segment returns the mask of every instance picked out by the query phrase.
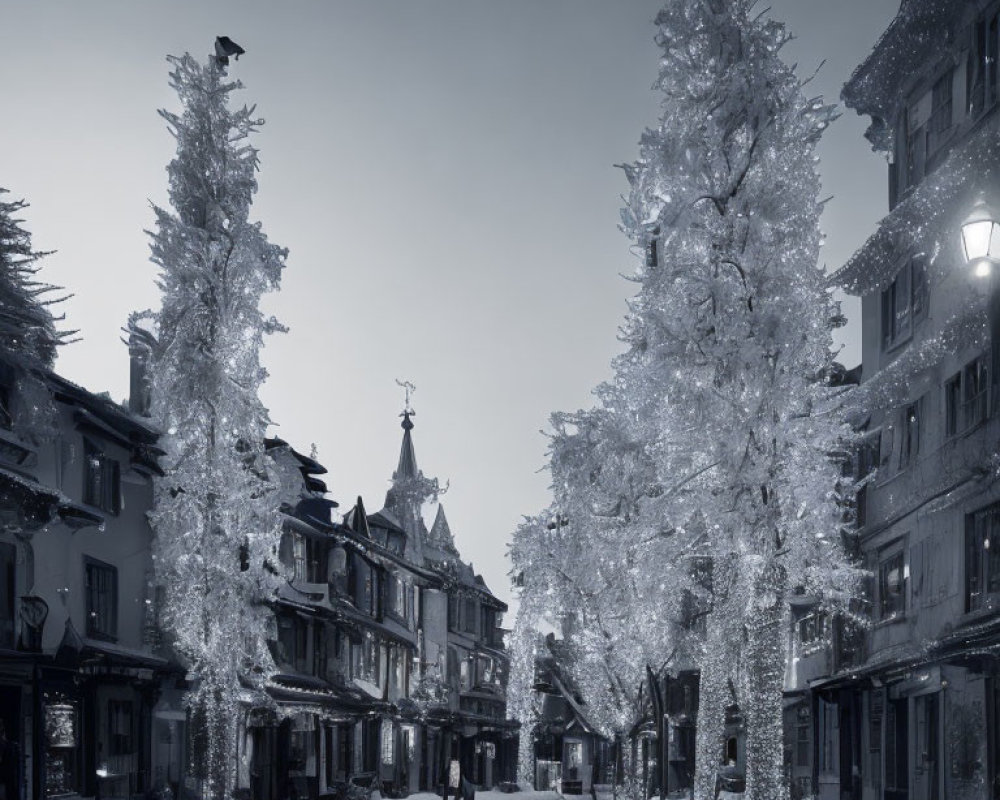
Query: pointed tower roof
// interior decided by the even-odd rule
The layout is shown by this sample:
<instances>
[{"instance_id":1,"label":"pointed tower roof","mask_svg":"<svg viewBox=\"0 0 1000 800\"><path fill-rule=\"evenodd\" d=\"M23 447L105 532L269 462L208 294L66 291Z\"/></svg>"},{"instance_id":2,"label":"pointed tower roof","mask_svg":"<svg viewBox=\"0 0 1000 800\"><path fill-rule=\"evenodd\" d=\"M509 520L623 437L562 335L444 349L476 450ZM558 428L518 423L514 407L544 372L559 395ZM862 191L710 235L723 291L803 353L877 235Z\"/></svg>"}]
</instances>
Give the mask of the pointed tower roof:
<instances>
[{"instance_id":1,"label":"pointed tower roof","mask_svg":"<svg viewBox=\"0 0 1000 800\"><path fill-rule=\"evenodd\" d=\"M344 519L344 525L354 532L367 538L371 538L370 529L362 498L359 494L356 505L348 512Z\"/></svg>"},{"instance_id":2,"label":"pointed tower roof","mask_svg":"<svg viewBox=\"0 0 1000 800\"><path fill-rule=\"evenodd\" d=\"M428 540L430 544L450 554L457 556L458 554L454 542L454 538L445 514L443 504L439 503L433 524L429 533Z\"/></svg>"},{"instance_id":3,"label":"pointed tower roof","mask_svg":"<svg viewBox=\"0 0 1000 800\"><path fill-rule=\"evenodd\" d=\"M415 413L408 408L402 413L403 419L401 426L404 432L397 469L393 476L394 480L401 478L416 478L419 474L411 433L414 425L410 418Z\"/></svg>"}]
</instances>

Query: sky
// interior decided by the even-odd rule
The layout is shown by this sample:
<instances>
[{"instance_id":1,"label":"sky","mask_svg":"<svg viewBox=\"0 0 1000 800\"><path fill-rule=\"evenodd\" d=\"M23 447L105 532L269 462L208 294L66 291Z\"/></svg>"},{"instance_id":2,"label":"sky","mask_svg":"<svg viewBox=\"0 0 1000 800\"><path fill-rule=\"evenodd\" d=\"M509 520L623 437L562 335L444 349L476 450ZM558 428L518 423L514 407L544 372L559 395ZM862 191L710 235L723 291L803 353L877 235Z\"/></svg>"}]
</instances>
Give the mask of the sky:
<instances>
[{"instance_id":1,"label":"sky","mask_svg":"<svg viewBox=\"0 0 1000 800\"><path fill-rule=\"evenodd\" d=\"M360 493L369 511L380 508L400 451L403 393L395 379L414 382L414 440L419 467L450 487L442 499L459 549L501 599L510 600L506 546L521 517L548 505L545 431L550 412L590 406L592 388L610 375L609 360L621 350L616 334L635 286L622 278L635 269L635 257L617 226L626 181L616 165L636 158L641 130L656 123L660 99L651 88L659 66L653 21L661 0L240 0L145 2L50 0L29 3L0 0L3 122L0 126L0 185L31 204L21 215L38 249L57 251L43 261L41 277L74 295L60 307L81 341L62 349L55 368L69 379L123 401L128 392L128 363L120 332L130 312L160 303L145 230L152 226L151 203L166 204L166 166L175 148L156 109L179 107L168 85L166 54L208 55L216 35L228 35L248 51L230 70L247 87L238 96L266 120L254 142L260 152L259 192L252 212L270 238L290 251L281 289L264 303L291 330L270 340L262 357L271 377L262 392L279 436L306 454L315 442L332 495L346 512ZM772 0L771 11L796 36L783 53L810 81L808 91L832 101L895 13L899 0ZM886 165L862 137L867 122L846 110L820 146L825 197L823 261L832 271L847 261L887 210ZM860 360L857 302L843 306L851 322L840 334L842 362L851 367Z\"/></svg>"}]
</instances>

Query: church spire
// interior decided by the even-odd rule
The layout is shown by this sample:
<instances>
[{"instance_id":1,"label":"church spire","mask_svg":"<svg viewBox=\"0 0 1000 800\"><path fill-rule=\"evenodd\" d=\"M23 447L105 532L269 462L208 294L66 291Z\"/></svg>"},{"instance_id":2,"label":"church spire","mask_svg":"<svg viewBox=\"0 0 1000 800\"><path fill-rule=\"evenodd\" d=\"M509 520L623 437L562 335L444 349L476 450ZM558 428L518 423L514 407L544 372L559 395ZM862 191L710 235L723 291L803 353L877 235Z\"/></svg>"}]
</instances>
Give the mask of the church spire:
<instances>
[{"instance_id":1,"label":"church spire","mask_svg":"<svg viewBox=\"0 0 1000 800\"><path fill-rule=\"evenodd\" d=\"M428 531L422 516L422 509L426 503L436 500L441 491L437 479L427 479L418 468L412 438L414 412L410 404L410 395L415 389L412 383L397 380L397 384L405 389L405 405L401 414L402 420L403 437L397 469L392 476L391 486L386 495L385 508L401 525L407 535L406 556L416 561L423 562L423 549L428 536Z\"/></svg>"},{"instance_id":2,"label":"church spire","mask_svg":"<svg viewBox=\"0 0 1000 800\"><path fill-rule=\"evenodd\" d=\"M416 388L410 381L401 381L397 379L395 383L405 389L405 397L404 410L400 415L403 419L401 426L404 431L403 439L397 469L393 476L393 480L408 478L415 478L420 474L417 465L411 432L414 427L411 417L415 416L415 412L410 405L410 395Z\"/></svg>"}]
</instances>

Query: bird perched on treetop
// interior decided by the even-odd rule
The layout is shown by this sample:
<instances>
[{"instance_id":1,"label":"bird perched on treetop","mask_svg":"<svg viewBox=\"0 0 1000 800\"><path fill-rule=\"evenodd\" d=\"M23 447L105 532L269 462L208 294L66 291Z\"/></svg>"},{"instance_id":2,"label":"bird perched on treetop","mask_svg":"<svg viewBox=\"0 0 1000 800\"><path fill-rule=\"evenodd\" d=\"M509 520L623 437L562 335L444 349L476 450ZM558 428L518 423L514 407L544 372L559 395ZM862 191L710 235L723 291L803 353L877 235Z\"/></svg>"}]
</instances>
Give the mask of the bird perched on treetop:
<instances>
[{"instance_id":1,"label":"bird perched on treetop","mask_svg":"<svg viewBox=\"0 0 1000 800\"><path fill-rule=\"evenodd\" d=\"M218 64L226 67L229 63L229 57L233 55L237 61L239 56L245 53L245 50L226 36L218 36L215 41L215 57Z\"/></svg>"}]
</instances>

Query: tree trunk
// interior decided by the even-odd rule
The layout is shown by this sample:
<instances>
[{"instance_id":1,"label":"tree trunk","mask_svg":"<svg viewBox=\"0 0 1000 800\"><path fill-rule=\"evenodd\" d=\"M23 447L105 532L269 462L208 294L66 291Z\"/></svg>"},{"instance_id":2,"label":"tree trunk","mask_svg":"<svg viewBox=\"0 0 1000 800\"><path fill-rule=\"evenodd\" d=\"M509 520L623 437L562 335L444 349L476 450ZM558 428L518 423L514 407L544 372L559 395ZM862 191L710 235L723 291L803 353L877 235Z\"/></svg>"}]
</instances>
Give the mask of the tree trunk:
<instances>
[{"instance_id":1,"label":"tree trunk","mask_svg":"<svg viewBox=\"0 0 1000 800\"><path fill-rule=\"evenodd\" d=\"M725 726L725 711L731 700L728 686L730 646L726 636L726 627L719 611L709 615L704 657L700 665L698 708L697 715L694 793L695 800L713 800L715 796L716 778L722 755Z\"/></svg>"},{"instance_id":2,"label":"tree trunk","mask_svg":"<svg viewBox=\"0 0 1000 800\"><path fill-rule=\"evenodd\" d=\"M749 619L746 666L746 699L744 711L746 723L746 800L786 800L789 796L784 773L783 716L782 693L786 652L785 621L785 574L780 567L772 565L758 581L755 587L756 603L753 616Z\"/></svg>"}]
</instances>

